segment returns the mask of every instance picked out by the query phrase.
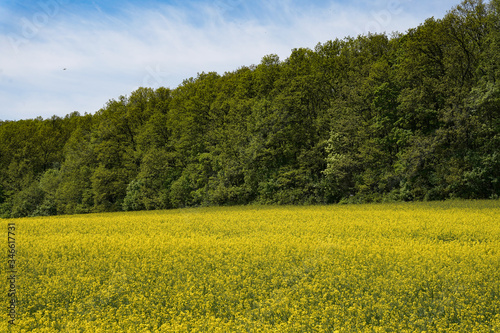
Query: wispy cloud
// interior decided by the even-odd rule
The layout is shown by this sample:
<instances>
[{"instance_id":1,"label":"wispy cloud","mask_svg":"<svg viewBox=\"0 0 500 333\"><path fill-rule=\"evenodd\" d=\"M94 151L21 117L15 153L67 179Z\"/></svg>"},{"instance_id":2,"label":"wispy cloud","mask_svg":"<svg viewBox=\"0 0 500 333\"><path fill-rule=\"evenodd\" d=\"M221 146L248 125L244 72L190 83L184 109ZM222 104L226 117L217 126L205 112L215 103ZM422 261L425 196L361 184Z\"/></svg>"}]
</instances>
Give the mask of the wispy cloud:
<instances>
[{"instance_id":1,"label":"wispy cloud","mask_svg":"<svg viewBox=\"0 0 500 333\"><path fill-rule=\"evenodd\" d=\"M16 119L68 114L73 111L94 112L103 106L109 99L128 94L140 86L166 86L174 88L185 79L204 71L232 71L243 65L257 64L264 55L274 53L285 59L294 47L314 47L317 43L346 36L377 32L403 31L417 25L429 16L441 16L454 5L455 1L442 1L438 7L427 7L435 2L424 0L418 2L409 0L390 1L325 1L313 3L287 0L267 1L220 0L174 3L145 1L121 3L89 1L83 5L73 5L67 0L43 0L29 7L0 6L0 50L0 119Z\"/></svg>"}]
</instances>

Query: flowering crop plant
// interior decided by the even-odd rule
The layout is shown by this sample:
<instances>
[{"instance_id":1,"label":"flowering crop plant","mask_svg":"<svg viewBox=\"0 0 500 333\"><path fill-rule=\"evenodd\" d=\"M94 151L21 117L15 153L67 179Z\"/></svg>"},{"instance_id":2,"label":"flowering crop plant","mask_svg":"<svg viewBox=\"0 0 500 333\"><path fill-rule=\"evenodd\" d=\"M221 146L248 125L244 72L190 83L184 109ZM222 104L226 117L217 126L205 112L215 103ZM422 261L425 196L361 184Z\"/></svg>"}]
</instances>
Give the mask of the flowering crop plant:
<instances>
[{"instance_id":1,"label":"flowering crop plant","mask_svg":"<svg viewBox=\"0 0 500 333\"><path fill-rule=\"evenodd\" d=\"M16 223L17 301L15 324L10 323L5 309L0 332L416 332L500 332L500 200L320 206L245 206L28 218L11 220ZM8 308L8 300L2 296L2 309Z\"/></svg>"}]
</instances>

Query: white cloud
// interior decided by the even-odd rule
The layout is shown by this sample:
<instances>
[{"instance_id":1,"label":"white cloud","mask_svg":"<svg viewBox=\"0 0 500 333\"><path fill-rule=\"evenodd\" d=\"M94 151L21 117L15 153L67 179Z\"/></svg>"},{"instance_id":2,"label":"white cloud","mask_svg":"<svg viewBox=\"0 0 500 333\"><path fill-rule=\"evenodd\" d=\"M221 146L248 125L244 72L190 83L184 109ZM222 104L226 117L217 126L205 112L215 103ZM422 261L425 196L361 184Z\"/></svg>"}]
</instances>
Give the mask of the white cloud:
<instances>
[{"instance_id":1,"label":"white cloud","mask_svg":"<svg viewBox=\"0 0 500 333\"><path fill-rule=\"evenodd\" d=\"M395 30L404 31L408 28L419 24L425 17L416 16L410 10L409 0L401 0L399 7L384 0L378 7L348 6L333 3L325 9L313 6L296 8L289 1L265 2L257 10L266 12L267 16L250 15L252 8L243 3L229 2L233 7L224 6L192 5L190 9L164 5L153 9L130 7L118 16L110 16L96 6L94 13L63 14L63 10L46 21L39 19L37 32L27 36L29 23L23 30L18 28L17 37L22 38L13 43L6 35L0 36L0 49L5 50L0 55L0 119L12 119L31 118L38 116L49 117L54 114L62 116L76 110L82 112L95 112L104 105L109 99L128 94L140 86L168 86L174 89L184 79L203 71L232 71L243 65L257 64L264 55L276 53L283 59L289 55L291 49L297 47L313 47L319 42L365 33L367 29L391 32ZM28 21L34 17L27 16Z\"/></svg>"}]
</instances>

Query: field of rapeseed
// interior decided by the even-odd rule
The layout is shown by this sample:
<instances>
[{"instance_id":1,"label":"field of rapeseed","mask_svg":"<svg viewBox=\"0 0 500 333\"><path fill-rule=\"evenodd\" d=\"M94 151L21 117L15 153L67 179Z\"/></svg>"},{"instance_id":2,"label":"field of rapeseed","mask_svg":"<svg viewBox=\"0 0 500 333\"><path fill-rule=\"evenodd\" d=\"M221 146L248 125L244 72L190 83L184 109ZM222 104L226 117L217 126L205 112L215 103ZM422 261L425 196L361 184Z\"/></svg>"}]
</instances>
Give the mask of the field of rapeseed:
<instances>
[{"instance_id":1,"label":"field of rapeseed","mask_svg":"<svg viewBox=\"0 0 500 333\"><path fill-rule=\"evenodd\" d=\"M2 227L7 238L7 222L16 224L17 297L15 326L8 323L8 299L2 296L3 319L0 325L0 332L416 332L500 332L500 201L460 201L454 202L292 207L258 207L205 208L164 211L101 214L3 220ZM3 276L9 275L3 260ZM3 294L8 295L5 282Z\"/></svg>"}]
</instances>

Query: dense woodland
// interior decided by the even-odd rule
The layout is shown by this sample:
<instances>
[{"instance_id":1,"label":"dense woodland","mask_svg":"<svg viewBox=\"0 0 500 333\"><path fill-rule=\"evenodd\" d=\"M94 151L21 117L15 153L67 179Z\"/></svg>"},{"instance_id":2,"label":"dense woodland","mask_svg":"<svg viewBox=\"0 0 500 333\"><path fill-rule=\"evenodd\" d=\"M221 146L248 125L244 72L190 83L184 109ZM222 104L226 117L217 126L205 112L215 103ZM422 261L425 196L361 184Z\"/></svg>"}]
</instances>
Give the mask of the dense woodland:
<instances>
[{"instance_id":1,"label":"dense woodland","mask_svg":"<svg viewBox=\"0 0 500 333\"><path fill-rule=\"evenodd\" d=\"M110 101L97 113L81 115L75 112L64 117L0 122L0 214L5 217L64 214L126 210L161 209L205 205L228 205L254 203L299 204L388 201L437 200L452 198L497 198L500 194L500 0L489 1L467 0L454 8L442 19L430 18L417 28L393 35L375 34L328 41L311 49L295 48L287 59L281 60L275 55L265 55L260 64L241 68L224 74L204 73L186 80L176 88L140 88L129 95Z\"/></svg>"}]
</instances>

